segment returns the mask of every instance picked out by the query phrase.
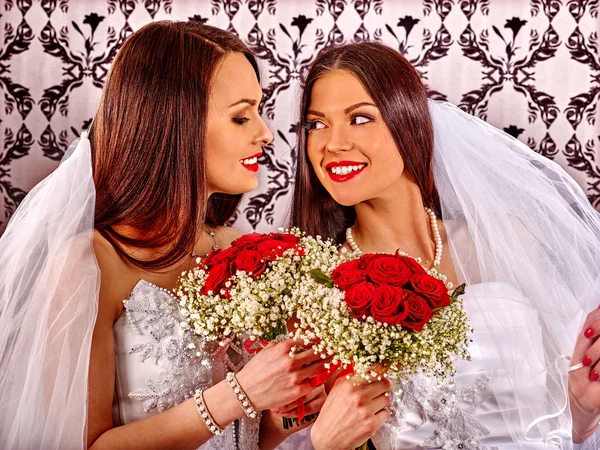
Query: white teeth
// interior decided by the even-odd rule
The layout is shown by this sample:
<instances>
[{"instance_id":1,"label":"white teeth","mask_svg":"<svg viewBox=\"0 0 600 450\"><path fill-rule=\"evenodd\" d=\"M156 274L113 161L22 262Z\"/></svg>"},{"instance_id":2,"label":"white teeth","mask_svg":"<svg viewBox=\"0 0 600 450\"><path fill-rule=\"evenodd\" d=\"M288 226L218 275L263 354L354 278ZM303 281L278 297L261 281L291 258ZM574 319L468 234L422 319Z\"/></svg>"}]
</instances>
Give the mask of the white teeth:
<instances>
[{"instance_id":1,"label":"white teeth","mask_svg":"<svg viewBox=\"0 0 600 450\"><path fill-rule=\"evenodd\" d=\"M357 171L361 169L366 165L364 164L359 164L361 165L351 166L337 166L330 168L330 169L333 174L340 175L346 175L354 171Z\"/></svg>"},{"instance_id":2,"label":"white teeth","mask_svg":"<svg viewBox=\"0 0 600 450\"><path fill-rule=\"evenodd\" d=\"M241 159L241 163L245 165L252 165L256 164L258 159L257 157L252 157L254 158L250 158L242 160Z\"/></svg>"}]
</instances>

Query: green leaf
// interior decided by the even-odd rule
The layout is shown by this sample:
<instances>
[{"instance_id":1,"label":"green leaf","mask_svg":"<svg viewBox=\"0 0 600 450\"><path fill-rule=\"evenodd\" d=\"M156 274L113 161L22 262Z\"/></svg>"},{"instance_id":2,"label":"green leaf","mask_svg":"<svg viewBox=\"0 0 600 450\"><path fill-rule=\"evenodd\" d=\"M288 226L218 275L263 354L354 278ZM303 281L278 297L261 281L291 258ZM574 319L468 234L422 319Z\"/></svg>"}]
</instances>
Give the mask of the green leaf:
<instances>
[{"instance_id":1,"label":"green leaf","mask_svg":"<svg viewBox=\"0 0 600 450\"><path fill-rule=\"evenodd\" d=\"M458 299L458 297L459 297L465 293L465 289L466 285L464 283L455 288L451 295L451 303L452 303Z\"/></svg>"},{"instance_id":2,"label":"green leaf","mask_svg":"<svg viewBox=\"0 0 600 450\"><path fill-rule=\"evenodd\" d=\"M318 269L313 269L309 271L310 276L318 283L327 287L332 288L333 286L333 282L331 278L325 274L322 270Z\"/></svg>"}]
</instances>

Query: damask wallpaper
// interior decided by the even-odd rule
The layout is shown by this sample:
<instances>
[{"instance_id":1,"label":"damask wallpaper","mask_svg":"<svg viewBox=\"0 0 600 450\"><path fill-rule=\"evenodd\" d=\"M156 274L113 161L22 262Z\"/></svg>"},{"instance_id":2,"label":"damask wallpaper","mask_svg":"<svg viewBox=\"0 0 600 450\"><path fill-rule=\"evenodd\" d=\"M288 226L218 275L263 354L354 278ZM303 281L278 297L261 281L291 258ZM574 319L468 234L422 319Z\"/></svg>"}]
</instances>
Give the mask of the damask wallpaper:
<instances>
[{"instance_id":1,"label":"damask wallpaper","mask_svg":"<svg viewBox=\"0 0 600 450\"><path fill-rule=\"evenodd\" d=\"M579 182L596 208L600 208L600 168L597 160L600 148L600 124L598 106L600 95L600 53L598 49L599 0L158 0L0 0L0 86L2 90L0 116L0 233L25 193L56 167L70 141L90 122L98 103L100 90L117 49L130 33L153 20L197 20L233 31L249 44L260 58L264 92L263 115L276 137L263 156L259 190L247 195L234 221L243 231L269 231L283 224L287 217L295 160L295 131L298 127L297 104L303 75L319 51L349 41L380 40L398 49L417 67L427 85L432 98L448 100L522 140L534 150L562 165Z\"/></svg>"}]
</instances>

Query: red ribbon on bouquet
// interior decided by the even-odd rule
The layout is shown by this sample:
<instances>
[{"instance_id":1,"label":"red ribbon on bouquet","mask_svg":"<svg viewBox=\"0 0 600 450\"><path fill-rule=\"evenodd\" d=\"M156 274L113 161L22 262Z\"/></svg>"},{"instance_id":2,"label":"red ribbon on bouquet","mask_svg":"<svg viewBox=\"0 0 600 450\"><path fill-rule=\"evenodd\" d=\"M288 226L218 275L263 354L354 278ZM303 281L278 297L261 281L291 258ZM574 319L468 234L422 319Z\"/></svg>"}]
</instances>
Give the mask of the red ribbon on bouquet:
<instances>
[{"instance_id":1,"label":"red ribbon on bouquet","mask_svg":"<svg viewBox=\"0 0 600 450\"><path fill-rule=\"evenodd\" d=\"M249 338L245 340L243 345L245 350L248 354L255 354L259 352L265 347L268 345L268 342L264 340L253 340ZM256 343L257 343L261 345L263 347L254 347L252 346Z\"/></svg>"},{"instance_id":2,"label":"red ribbon on bouquet","mask_svg":"<svg viewBox=\"0 0 600 450\"><path fill-rule=\"evenodd\" d=\"M349 375L353 375L354 373L354 369L353 364L350 364L344 369L340 372L336 378L336 381L341 378Z\"/></svg>"},{"instance_id":3,"label":"red ribbon on bouquet","mask_svg":"<svg viewBox=\"0 0 600 450\"><path fill-rule=\"evenodd\" d=\"M311 378L311 386L315 387L319 386L329 379L333 373L337 371L341 365L340 363L336 363L331 365L329 369L328 369L322 373ZM344 369L336 376L336 380L340 378L345 376L354 374L354 369L352 363Z\"/></svg>"},{"instance_id":4,"label":"red ribbon on bouquet","mask_svg":"<svg viewBox=\"0 0 600 450\"><path fill-rule=\"evenodd\" d=\"M264 340L257 340L257 341L250 339L246 339L243 344L245 351L249 354L255 354L259 352L268 345L268 342ZM303 420L305 415L304 404L302 398L297 400L298 420L299 424ZM254 347L254 343L258 343L263 347Z\"/></svg>"}]
</instances>

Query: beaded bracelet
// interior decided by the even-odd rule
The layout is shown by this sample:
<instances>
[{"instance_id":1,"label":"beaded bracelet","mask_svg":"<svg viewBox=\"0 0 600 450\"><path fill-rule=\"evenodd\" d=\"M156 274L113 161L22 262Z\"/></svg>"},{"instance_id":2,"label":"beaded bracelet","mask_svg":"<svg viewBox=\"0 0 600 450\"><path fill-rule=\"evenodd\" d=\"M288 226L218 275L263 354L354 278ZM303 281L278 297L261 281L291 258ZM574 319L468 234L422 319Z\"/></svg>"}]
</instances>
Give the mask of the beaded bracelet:
<instances>
[{"instance_id":1,"label":"beaded bracelet","mask_svg":"<svg viewBox=\"0 0 600 450\"><path fill-rule=\"evenodd\" d=\"M228 372L226 376L226 380L232 391L246 415L250 418L257 418L257 412L253 406L245 393L239 384L235 376L234 372Z\"/></svg>"},{"instance_id":2,"label":"beaded bracelet","mask_svg":"<svg viewBox=\"0 0 600 450\"><path fill-rule=\"evenodd\" d=\"M204 401L203 395L204 389L196 389L194 397L195 401L197 410L201 418L209 431L215 435L222 435L224 432L224 430L218 426L212 417L207 408Z\"/></svg>"}]
</instances>

